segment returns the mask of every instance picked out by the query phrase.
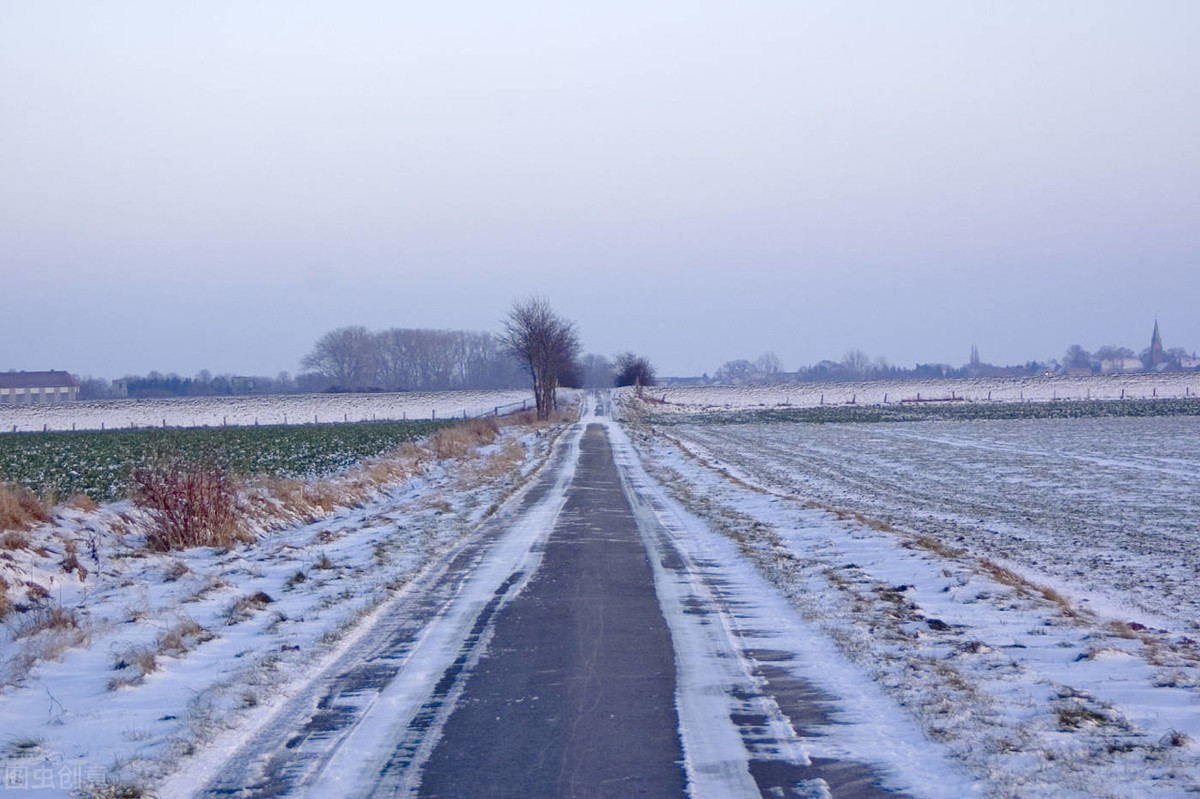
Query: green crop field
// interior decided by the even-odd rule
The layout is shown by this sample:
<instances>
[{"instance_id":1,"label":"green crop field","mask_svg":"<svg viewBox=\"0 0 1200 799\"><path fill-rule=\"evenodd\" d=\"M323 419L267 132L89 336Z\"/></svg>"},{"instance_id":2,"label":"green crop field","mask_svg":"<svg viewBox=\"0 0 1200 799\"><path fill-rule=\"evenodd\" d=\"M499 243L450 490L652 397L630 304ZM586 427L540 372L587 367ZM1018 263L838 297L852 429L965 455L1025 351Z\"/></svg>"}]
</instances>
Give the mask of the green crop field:
<instances>
[{"instance_id":1,"label":"green crop field","mask_svg":"<svg viewBox=\"0 0 1200 799\"><path fill-rule=\"evenodd\" d=\"M46 497L62 500L82 493L101 503L126 498L129 474L159 451L177 451L190 458L209 458L238 474L306 478L328 475L394 449L401 444L429 434L450 422L370 422L346 424L137 430L0 434L0 482L21 484Z\"/></svg>"}]
</instances>

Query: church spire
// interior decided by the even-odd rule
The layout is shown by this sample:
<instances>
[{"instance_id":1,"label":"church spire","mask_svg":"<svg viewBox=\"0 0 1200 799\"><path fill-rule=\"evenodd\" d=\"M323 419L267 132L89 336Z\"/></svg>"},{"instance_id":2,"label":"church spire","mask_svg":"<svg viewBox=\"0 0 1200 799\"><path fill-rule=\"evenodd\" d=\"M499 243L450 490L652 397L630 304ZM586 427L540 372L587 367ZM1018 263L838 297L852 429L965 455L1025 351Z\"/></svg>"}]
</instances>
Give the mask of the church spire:
<instances>
[{"instance_id":1,"label":"church spire","mask_svg":"<svg viewBox=\"0 0 1200 799\"><path fill-rule=\"evenodd\" d=\"M1161 337L1157 318L1156 317L1153 331L1151 345L1151 361L1153 366L1157 367L1165 362L1165 354Z\"/></svg>"}]
</instances>

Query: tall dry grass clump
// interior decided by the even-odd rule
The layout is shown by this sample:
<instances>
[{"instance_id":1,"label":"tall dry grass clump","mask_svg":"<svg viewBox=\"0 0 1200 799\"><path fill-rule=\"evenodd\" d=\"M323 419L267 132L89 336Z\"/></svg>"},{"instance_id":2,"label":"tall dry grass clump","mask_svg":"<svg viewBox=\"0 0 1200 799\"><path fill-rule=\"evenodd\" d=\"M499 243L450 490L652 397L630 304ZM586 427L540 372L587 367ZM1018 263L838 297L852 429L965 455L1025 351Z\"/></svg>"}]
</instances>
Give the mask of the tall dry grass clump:
<instances>
[{"instance_id":1,"label":"tall dry grass clump","mask_svg":"<svg viewBox=\"0 0 1200 799\"><path fill-rule=\"evenodd\" d=\"M0 578L0 623L13 611L13 604L8 594L8 583L2 578Z\"/></svg>"},{"instance_id":2,"label":"tall dry grass clump","mask_svg":"<svg viewBox=\"0 0 1200 799\"><path fill-rule=\"evenodd\" d=\"M48 521L50 517L49 509L33 492L23 486L0 484L0 530L26 530L42 522Z\"/></svg>"},{"instance_id":3,"label":"tall dry grass clump","mask_svg":"<svg viewBox=\"0 0 1200 799\"><path fill-rule=\"evenodd\" d=\"M437 459L452 458L461 458L474 448L491 444L498 435L499 425L494 418L479 418L437 431L430 439L429 445Z\"/></svg>"},{"instance_id":4,"label":"tall dry grass clump","mask_svg":"<svg viewBox=\"0 0 1200 799\"><path fill-rule=\"evenodd\" d=\"M155 525L147 539L147 546L154 551L167 551L207 546L229 548L239 543L252 543L254 538L248 527L245 513L238 496L239 485L233 476L213 462L191 461L176 453L160 453L151 458L148 465L135 471L132 477L135 502L147 511Z\"/></svg>"}]
</instances>

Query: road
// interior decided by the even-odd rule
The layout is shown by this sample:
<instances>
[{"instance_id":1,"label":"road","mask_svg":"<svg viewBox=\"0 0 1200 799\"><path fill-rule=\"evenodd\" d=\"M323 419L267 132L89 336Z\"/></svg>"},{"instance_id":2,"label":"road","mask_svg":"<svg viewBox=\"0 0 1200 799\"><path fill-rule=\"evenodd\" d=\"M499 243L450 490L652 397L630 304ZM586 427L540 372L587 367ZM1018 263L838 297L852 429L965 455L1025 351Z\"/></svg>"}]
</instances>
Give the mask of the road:
<instances>
[{"instance_id":1,"label":"road","mask_svg":"<svg viewBox=\"0 0 1200 799\"><path fill-rule=\"evenodd\" d=\"M289 701L251 745L233 754L200 794L206 796L646 797L709 796L898 796L879 767L845 758L810 757L805 742L834 731L833 698L820 692L798 672L802 646L783 602L767 596L718 542L707 545L636 462L624 430L606 417L592 415L562 437L552 460L530 487L390 608L371 632Z\"/></svg>"}]
</instances>

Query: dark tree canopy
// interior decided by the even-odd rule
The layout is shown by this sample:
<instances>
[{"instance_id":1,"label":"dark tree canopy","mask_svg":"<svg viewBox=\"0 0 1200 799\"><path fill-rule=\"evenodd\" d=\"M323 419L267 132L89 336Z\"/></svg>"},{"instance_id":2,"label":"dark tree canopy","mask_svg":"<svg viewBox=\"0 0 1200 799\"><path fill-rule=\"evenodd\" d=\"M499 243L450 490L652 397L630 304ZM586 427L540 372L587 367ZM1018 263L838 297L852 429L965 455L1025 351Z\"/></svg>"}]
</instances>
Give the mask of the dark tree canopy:
<instances>
[{"instance_id":1,"label":"dark tree canopy","mask_svg":"<svg viewBox=\"0 0 1200 799\"><path fill-rule=\"evenodd\" d=\"M648 359L630 352L624 352L616 355L616 386L655 386L655 372Z\"/></svg>"}]
</instances>

